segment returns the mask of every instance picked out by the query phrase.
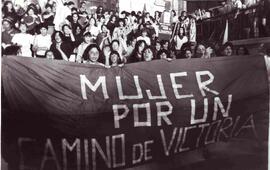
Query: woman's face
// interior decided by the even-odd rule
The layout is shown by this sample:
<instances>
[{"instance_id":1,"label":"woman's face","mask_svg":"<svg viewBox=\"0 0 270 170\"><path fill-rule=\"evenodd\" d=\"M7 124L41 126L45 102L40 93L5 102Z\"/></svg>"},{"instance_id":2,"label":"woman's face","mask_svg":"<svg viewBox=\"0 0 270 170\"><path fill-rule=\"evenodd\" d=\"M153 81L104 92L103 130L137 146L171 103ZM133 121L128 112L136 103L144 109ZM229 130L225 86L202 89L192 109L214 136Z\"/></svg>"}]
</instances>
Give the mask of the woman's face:
<instances>
[{"instance_id":1,"label":"woman's face","mask_svg":"<svg viewBox=\"0 0 270 170\"><path fill-rule=\"evenodd\" d=\"M135 47L137 40L135 39L133 39L131 45L131 46Z\"/></svg>"},{"instance_id":2,"label":"woman's face","mask_svg":"<svg viewBox=\"0 0 270 170\"><path fill-rule=\"evenodd\" d=\"M87 44L90 44L91 42L91 37L89 36L85 36L84 39Z\"/></svg>"},{"instance_id":3,"label":"woman's face","mask_svg":"<svg viewBox=\"0 0 270 170\"><path fill-rule=\"evenodd\" d=\"M103 33L107 32L107 28L104 24L102 27L102 32L105 32Z\"/></svg>"},{"instance_id":4,"label":"woman's face","mask_svg":"<svg viewBox=\"0 0 270 170\"><path fill-rule=\"evenodd\" d=\"M64 34L70 34L71 31L69 27L67 26L65 26L63 30Z\"/></svg>"},{"instance_id":5,"label":"woman's face","mask_svg":"<svg viewBox=\"0 0 270 170\"><path fill-rule=\"evenodd\" d=\"M238 51L238 55L245 55L245 49L243 47L239 47Z\"/></svg>"},{"instance_id":6,"label":"woman's face","mask_svg":"<svg viewBox=\"0 0 270 170\"><path fill-rule=\"evenodd\" d=\"M188 59L192 58L192 52L190 50L186 50L185 53L185 57Z\"/></svg>"},{"instance_id":7,"label":"woman's face","mask_svg":"<svg viewBox=\"0 0 270 170\"><path fill-rule=\"evenodd\" d=\"M11 3L7 3L6 5L9 11L10 10L13 8L13 4L10 2Z\"/></svg>"},{"instance_id":8,"label":"woman's face","mask_svg":"<svg viewBox=\"0 0 270 170\"><path fill-rule=\"evenodd\" d=\"M206 54L207 58L213 57L212 56L214 52L215 51L211 48L213 47L207 47L206 50Z\"/></svg>"},{"instance_id":9,"label":"woman's face","mask_svg":"<svg viewBox=\"0 0 270 170\"><path fill-rule=\"evenodd\" d=\"M182 35L184 34L184 29L182 28L179 29L179 34Z\"/></svg>"},{"instance_id":10,"label":"woman's face","mask_svg":"<svg viewBox=\"0 0 270 170\"><path fill-rule=\"evenodd\" d=\"M89 59L93 62L97 62L97 61L99 58L99 53L98 49L94 47L95 48L92 48L89 52Z\"/></svg>"},{"instance_id":11,"label":"woman's face","mask_svg":"<svg viewBox=\"0 0 270 170\"><path fill-rule=\"evenodd\" d=\"M145 47L145 43L142 43L139 45L138 52L141 54Z\"/></svg>"},{"instance_id":12,"label":"woman's face","mask_svg":"<svg viewBox=\"0 0 270 170\"><path fill-rule=\"evenodd\" d=\"M48 59L54 59L54 56L52 51L48 51L50 52L47 52L46 57Z\"/></svg>"},{"instance_id":13,"label":"woman's face","mask_svg":"<svg viewBox=\"0 0 270 170\"><path fill-rule=\"evenodd\" d=\"M111 56L110 54L110 59L113 64L117 64L118 58L117 54L112 54Z\"/></svg>"},{"instance_id":14,"label":"woman's face","mask_svg":"<svg viewBox=\"0 0 270 170\"><path fill-rule=\"evenodd\" d=\"M164 49L168 50L169 43L167 42L165 42L165 44L163 46Z\"/></svg>"},{"instance_id":15,"label":"woman's face","mask_svg":"<svg viewBox=\"0 0 270 170\"><path fill-rule=\"evenodd\" d=\"M200 58L204 56L205 54L205 46L200 44L200 46L199 44L196 51L197 57L199 57Z\"/></svg>"},{"instance_id":16,"label":"woman's face","mask_svg":"<svg viewBox=\"0 0 270 170\"><path fill-rule=\"evenodd\" d=\"M55 36L55 40L57 43L61 43L62 41L61 37L60 37L59 33L56 33Z\"/></svg>"},{"instance_id":17,"label":"woman's face","mask_svg":"<svg viewBox=\"0 0 270 170\"><path fill-rule=\"evenodd\" d=\"M152 50L148 48L148 50L147 48L144 52L144 60L147 61L151 61L153 58L153 54Z\"/></svg>"},{"instance_id":18,"label":"woman's face","mask_svg":"<svg viewBox=\"0 0 270 170\"><path fill-rule=\"evenodd\" d=\"M23 33L26 33L27 29L27 26L23 24L21 24L19 29L21 29L19 30Z\"/></svg>"},{"instance_id":19,"label":"woman's face","mask_svg":"<svg viewBox=\"0 0 270 170\"><path fill-rule=\"evenodd\" d=\"M122 27L124 26L124 24L121 20L121 22L119 22L119 26Z\"/></svg>"},{"instance_id":20,"label":"woman's face","mask_svg":"<svg viewBox=\"0 0 270 170\"><path fill-rule=\"evenodd\" d=\"M119 47L119 46L117 42L113 42L112 47L112 48L114 51L118 51Z\"/></svg>"},{"instance_id":21,"label":"woman's face","mask_svg":"<svg viewBox=\"0 0 270 170\"><path fill-rule=\"evenodd\" d=\"M156 46L155 47L158 52L161 48L161 47L160 43L156 43Z\"/></svg>"},{"instance_id":22,"label":"woman's face","mask_svg":"<svg viewBox=\"0 0 270 170\"><path fill-rule=\"evenodd\" d=\"M72 17L74 22L77 22L78 20L78 15L76 14L74 14L73 17Z\"/></svg>"},{"instance_id":23,"label":"woman's face","mask_svg":"<svg viewBox=\"0 0 270 170\"><path fill-rule=\"evenodd\" d=\"M226 56L231 56L233 54L231 46L227 46L223 51L223 54Z\"/></svg>"},{"instance_id":24,"label":"woman's face","mask_svg":"<svg viewBox=\"0 0 270 170\"><path fill-rule=\"evenodd\" d=\"M167 55L164 51L160 56L161 59L166 59L167 57Z\"/></svg>"},{"instance_id":25,"label":"woman's face","mask_svg":"<svg viewBox=\"0 0 270 170\"><path fill-rule=\"evenodd\" d=\"M115 22L116 21L116 17L115 16L111 18L113 19L110 21Z\"/></svg>"},{"instance_id":26,"label":"woman's face","mask_svg":"<svg viewBox=\"0 0 270 170\"><path fill-rule=\"evenodd\" d=\"M76 34L80 34L81 32L81 31L80 27L77 27L76 30Z\"/></svg>"},{"instance_id":27,"label":"woman's face","mask_svg":"<svg viewBox=\"0 0 270 170\"><path fill-rule=\"evenodd\" d=\"M47 34L47 29L43 27L40 29L41 35L46 36Z\"/></svg>"},{"instance_id":28,"label":"woman's face","mask_svg":"<svg viewBox=\"0 0 270 170\"><path fill-rule=\"evenodd\" d=\"M90 20L90 25L95 25L95 20L96 19L92 18Z\"/></svg>"}]
</instances>

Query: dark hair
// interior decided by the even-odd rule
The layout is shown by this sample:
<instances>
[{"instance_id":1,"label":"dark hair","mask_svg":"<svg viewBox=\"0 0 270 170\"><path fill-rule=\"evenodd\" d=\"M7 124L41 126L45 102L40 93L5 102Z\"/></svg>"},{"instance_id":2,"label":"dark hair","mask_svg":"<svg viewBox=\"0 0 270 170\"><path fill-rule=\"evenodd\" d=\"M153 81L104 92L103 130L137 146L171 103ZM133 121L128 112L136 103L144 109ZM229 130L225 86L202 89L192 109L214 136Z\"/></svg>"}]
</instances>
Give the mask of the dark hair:
<instances>
[{"instance_id":1,"label":"dark hair","mask_svg":"<svg viewBox=\"0 0 270 170\"><path fill-rule=\"evenodd\" d=\"M77 13L78 9L75 7L73 7L72 6L71 11L76 11Z\"/></svg>"},{"instance_id":2,"label":"dark hair","mask_svg":"<svg viewBox=\"0 0 270 170\"><path fill-rule=\"evenodd\" d=\"M115 39L113 41L112 39L111 45L111 47L113 43L116 42L117 42L120 47L120 43L119 40Z\"/></svg>"},{"instance_id":3,"label":"dark hair","mask_svg":"<svg viewBox=\"0 0 270 170\"><path fill-rule=\"evenodd\" d=\"M19 51L21 48L21 47L16 45L12 45L7 47L6 47L3 52L3 55L17 55Z\"/></svg>"},{"instance_id":4,"label":"dark hair","mask_svg":"<svg viewBox=\"0 0 270 170\"><path fill-rule=\"evenodd\" d=\"M231 42L227 42L221 46L219 51L220 55L223 55L223 52L227 47L231 47L232 50L234 50L234 47L232 43Z\"/></svg>"},{"instance_id":5,"label":"dark hair","mask_svg":"<svg viewBox=\"0 0 270 170\"><path fill-rule=\"evenodd\" d=\"M244 52L244 55L249 55L249 53L248 49L244 46L239 46L236 51L236 55L239 55L239 52L240 48L243 48Z\"/></svg>"},{"instance_id":6,"label":"dark hair","mask_svg":"<svg viewBox=\"0 0 270 170\"><path fill-rule=\"evenodd\" d=\"M101 56L101 51L98 45L96 44L90 44L85 50L82 57L84 60L89 60L89 51L94 48L98 48L97 49L99 52ZM100 57L99 58L100 60Z\"/></svg>"},{"instance_id":7,"label":"dark hair","mask_svg":"<svg viewBox=\"0 0 270 170\"><path fill-rule=\"evenodd\" d=\"M46 23L42 23L38 25L39 30L43 28L47 29L48 31L48 25Z\"/></svg>"},{"instance_id":8,"label":"dark hair","mask_svg":"<svg viewBox=\"0 0 270 170\"><path fill-rule=\"evenodd\" d=\"M120 55L118 52L113 50L114 51L111 51L110 55L109 59L110 57L109 62L109 64L112 65L111 58L111 57L113 54L117 55L117 63L120 64L121 64L121 60Z\"/></svg>"},{"instance_id":9,"label":"dark hair","mask_svg":"<svg viewBox=\"0 0 270 170\"><path fill-rule=\"evenodd\" d=\"M191 48L184 48L182 51L182 55L184 55L180 57L187 58L185 57L186 51L190 51L192 55L192 52ZM192 56L192 57L193 57L194 56Z\"/></svg>"},{"instance_id":10,"label":"dark hair","mask_svg":"<svg viewBox=\"0 0 270 170\"><path fill-rule=\"evenodd\" d=\"M21 25L25 25L28 30L28 25L24 22L19 22L18 28L20 28Z\"/></svg>"},{"instance_id":11,"label":"dark hair","mask_svg":"<svg viewBox=\"0 0 270 170\"><path fill-rule=\"evenodd\" d=\"M161 56L164 52L167 56L167 58L171 58L170 57L169 51L165 49L160 49L162 50L158 51L157 56L156 55L157 59L161 59Z\"/></svg>"},{"instance_id":12,"label":"dark hair","mask_svg":"<svg viewBox=\"0 0 270 170\"><path fill-rule=\"evenodd\" d=\"M52 10L53 6L49 4L46 4L45 6L46 10L47 8L51 8Z\"/></svg>"},{"instance_id":13,"label":"dark hair","mask_svg":"<svg viewBox=\"0 0 270 170\"><path fill-rule=\"evenodd\" d=\"M154 59L154 53L151 47L152 46L147 46L147 48L146 46L142 52L142 55L143 61L145 56L144 54L147 49L150 49L152 53L153 57L152 59Z\"/></svg>"},{"instance_id":14,"label":"dark hair","mask_svg":"<svg viewBox=\"0 0 270 170\"><path fill-rule=\"evenodd\" d=\"M126 26L126 23L124 19L120 18L118 21L118 26L120 26L120 22L122 22L124 27Z\"/></svg>"},{"instance_id":15,"label":"dark hair","mask_svg":"<svg viewBox=\"0 0 270 170\"><path fill-rule=\"evenodd\" d=\"M169 40L161 40L160 43L162 48L167 42L168 44L168 50L170 48L170 44Z\"/></svg>"},{"instance_id":16,"label":"dark hair","mask_svg":"<svg viewBox=\"0 0 270 170\"><path fill-rule=\"evenodd\" d=\"M203 45L205 48L206 50L206 45L204 43L200 42L196 44L194 51L194 57L197 58L197 50L199 46L199 45Z\"/></svg>"},{"instance_id":17,"label":"dark hair","mask_svg":"<svg viewBox=\"0 0 270 170\"><path fill-rule=\"evenodd\" d=\"M57 41L55 39L56 34L58 33L62 41L64 40L64 36L62 32L60 31L56 31L52 34L51 38L53 42Z\"/></svg>"},{"instance_id":18,"label":"dark hair","mask_svg":"<svg viewBox=\"0 0 270 170\"><path fill-rule=\"evenodd\" d=\"M31 9L32 9L35 15L37 14L37 10L36 7L30 4L27 9L26 12L27 15L28 13Z\"/></svg>"},{"instance_id":19,"label":"dark hair","mask_svg":"<svg viewBox=\"0 0 270 170\"><path fill-rule=\"evenodd\" d=\"M83 37L87 37L87 36L91 37L92 36L90 32L87 32L83 34Z\"/></svg>"},{"instance_id":20,"label":"dark hair","mask_svg":"<svg viewBox=\"0 0 270 170\"><path fill-rule=\"evenodd\" d=\"M144 43L146 47L146 42L143 40L139 40L138 42L137 40L134 50L134 52L137 53L140 45L143 43Z\"/></svg>"},{"instance_id":21,"label":"dark hair","mask_svg":"<svg viewBox=\"0 0 270 170\"><path fill-rule=\"evenodd\" d=\"M70 30L71 28L71 26L67 24L65 24L62 26L62 30L64 33L64 28L67 26Z\"/></svg>"},{"instance_id":22,"label":"dark hair","mask_svg":"<svg viewBox=\"0 0 270 170\"><path fill-rule=\"evenodd\" d=\"M183 36L187 35L186 34L185 29L184 27L179 27L178 35L180 36L180 29L184 30L183 31Z\"/></svg>"},{"instance_id":23,"label":"dark hair","mask_svg":"<svg viewBox=\"0 0 270 170\"><path fill-rule=\"evenodd\" d=\"M11 13L12 11L12 13L16 13L12 2L10 1L5 1L2 8L2 11L4 15L4 18L8 12L7 4L11 3L12 5Z\"/></svg>"},{"instance_id":24,"label":"dark hair","mask_svg":"<svg viewBox=\"0 0 270 170\"><path fill-rule=\"evenodd\" d=\"M172 12L175 17L176 15L176 14L175 10L170 11Z\"/></svg>"},{"instance_id":25,"label":"dark hair","mask_svg":"<svg viewBox=\"0 0 270 170\"><path fill-rule=\"evenodd\" d=\"M72 18L72 22L73 20L73 16L76 15L78 16L78 21L80 19L80 15L76 12L77 13L73 13L71 14Z\"/></svg>"},{"instance_id":26,"label":"dark hair","mask_svg":"<svg viewBox=\"0 0 270 170\"><path fill-rule=\"evenodd\" d=\"M96 19L94 17L90 17L92 18L89 18L89 22L90 24L90 20L93 19L94 19L95 23L94 22L95 27L97 24Z\"/></svg>"}]
</instances>

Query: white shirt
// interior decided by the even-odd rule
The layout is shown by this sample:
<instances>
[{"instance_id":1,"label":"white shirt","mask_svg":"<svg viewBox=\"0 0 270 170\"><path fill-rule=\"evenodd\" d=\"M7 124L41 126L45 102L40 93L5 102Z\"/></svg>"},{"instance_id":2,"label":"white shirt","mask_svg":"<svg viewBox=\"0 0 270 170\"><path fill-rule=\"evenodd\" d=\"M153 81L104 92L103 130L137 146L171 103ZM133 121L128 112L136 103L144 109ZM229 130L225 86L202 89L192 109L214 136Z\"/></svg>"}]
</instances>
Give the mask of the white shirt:
<instances>
[{"instance_id":1,"label":"white shirt","mask_svg":"<svg viewBox=\"0 0 270 170\"><path fill-rule=\"evenodd\" d=\"M142 40L144 40L149 47L151 45L151 41L149 37L145 37L139 36L137 39L137 41Z\"/></svg>"},{"instance_id":2,"label":"white shirt","mask_svg":"<svg viewBox=\"0 0 270 170\"><path fill-rule=\"evenodd\" d=\"M40 34L38 35L36 35L34 41L34 46L41 47L47 47L45 48L49 49L52 43L51 41L51 37L48 33L46 36L44 36ZM45 55L46 51L47 50L37 50L36 54L39 55Z\"/></svg>"},{"instance_id":3,"label":"white shirt","mask_svg":"<svg viewBox=\"0 0 270 170\"><path fill-rule=\"evenodd\" d=\"M34 37L30 34L24 33L18 33L14 35L11 41L12 41L13 44L17 44L17 45L21 46L21 53L23 57L32 57L32 54L30 49L31 47L31 43L32 45L34 41Z\"/></svg>"},{"instance_id":4,"label":"white shirt","mask_svg":"<svg viewBox=\"0 0 270 170\"><path fill-rule=\"evenodd\" d=\"M183 44L187 42L188 42L188 38L185 36L184 35L182 39L181 40L179 36L176 36L175 39L176 44L175 47L176 50L180 50Z\"/></svg>"}]
</instances>

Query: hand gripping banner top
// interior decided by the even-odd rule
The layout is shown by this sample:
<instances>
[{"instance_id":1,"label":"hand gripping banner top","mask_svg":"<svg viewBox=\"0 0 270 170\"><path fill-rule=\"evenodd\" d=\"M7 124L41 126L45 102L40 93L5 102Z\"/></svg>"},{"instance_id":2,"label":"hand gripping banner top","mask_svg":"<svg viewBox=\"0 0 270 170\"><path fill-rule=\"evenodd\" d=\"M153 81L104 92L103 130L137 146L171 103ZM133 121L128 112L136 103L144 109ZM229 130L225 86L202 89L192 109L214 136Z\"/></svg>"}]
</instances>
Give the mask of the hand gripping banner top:
<instances>
[{"instance_id":1,"label":"hand gripping banner top","mask_svg":"<svg viewBox=\"0 0 270 170\"><path fill-rule=\"evenodd\" d=\"M2 62L2 97L5 102L3 114L3 156L11 168L18 169L65 170L69 169L86 170L124 169L129 168L153 169L154 165L161 162L165 164L182 155L180 162L169 166L173 168L191 163L197 159L191 154L202 149L212 152L211 147L216 146L220 148L222 143L230 144L235 139L241 139L241 144L237 146L235 152L240 153L241 146L258 146L267 143L268 135L269 92L267 74L264 58L259 56L235 57L224 57L208 59L176 60L171 61L159 60L130 64L120 67L106 68L96 65L72 63L64 61L57 61L42 59L23 58L16 56L4 56Z\"/></svg>"}]
</instances>

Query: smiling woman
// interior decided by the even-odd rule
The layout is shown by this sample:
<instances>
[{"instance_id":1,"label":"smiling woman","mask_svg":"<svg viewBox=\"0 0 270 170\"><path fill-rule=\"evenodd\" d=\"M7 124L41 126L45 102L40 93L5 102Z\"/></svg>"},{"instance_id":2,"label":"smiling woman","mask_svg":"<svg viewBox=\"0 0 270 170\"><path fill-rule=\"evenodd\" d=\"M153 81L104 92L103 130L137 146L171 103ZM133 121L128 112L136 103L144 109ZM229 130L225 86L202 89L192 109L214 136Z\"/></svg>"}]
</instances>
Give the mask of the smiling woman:
<instances>
[{"instance_id":1,"label":"smiling woman","mask_svg":"<svg viewBox=\"0 0 270 170\"><path fill-rule=\"evenodd\" d=\"M84 52L83 57L86 62L86 63L100 65L104 66L103 65L103 64L99 62L100 56L101 51L100 50L97 44L92 44L88 46Z\"/></svg>"}]
</instances>

